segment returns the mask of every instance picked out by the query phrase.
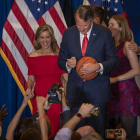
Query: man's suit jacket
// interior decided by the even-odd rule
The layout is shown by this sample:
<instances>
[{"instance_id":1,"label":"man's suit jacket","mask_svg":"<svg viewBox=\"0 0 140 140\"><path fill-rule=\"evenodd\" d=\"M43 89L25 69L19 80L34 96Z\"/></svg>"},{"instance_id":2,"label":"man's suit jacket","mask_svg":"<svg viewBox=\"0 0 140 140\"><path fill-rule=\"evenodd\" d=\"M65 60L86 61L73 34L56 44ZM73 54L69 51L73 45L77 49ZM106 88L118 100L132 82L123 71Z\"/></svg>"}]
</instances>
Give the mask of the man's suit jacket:
<instances>
[{"instance_id":1,"label":"man's suit jacket","mask_svg":"<svg viewBox=\"0 0 140 140\"><path fill-rule=\"evenodd\" d=\"M111 95L110 84L109 76L109 72L117 68L119 64L118 56L117 54L117 50L114 44L114 41L112 37L111 33L109 29L101 25L93 24L91 32L89 39L88 45L87 47L85 56L89 56L94 58L100 63L103 65L103 71L102 76L99 72L99 74L95 79L91 80L85 81L84 86L86 86L86 91L85 91L91 100L91 103L101 103L106 102L110 99ZM81 48L80 39L80 33L75 25L65 31L63 37L60 48L58 63L59 67L67 72L66 64L67 60L71 58L72 57L76 57L77 61L82 58ZM78 98L80 98L76 96L82 96L80 94L83 89L82 85L83 81L77 74L76 72L76 68L73 68L69 75L68 79L67 90L67 98L69 102L71 102L75 100L77 102Z\"/></svg>"}]
</instances>

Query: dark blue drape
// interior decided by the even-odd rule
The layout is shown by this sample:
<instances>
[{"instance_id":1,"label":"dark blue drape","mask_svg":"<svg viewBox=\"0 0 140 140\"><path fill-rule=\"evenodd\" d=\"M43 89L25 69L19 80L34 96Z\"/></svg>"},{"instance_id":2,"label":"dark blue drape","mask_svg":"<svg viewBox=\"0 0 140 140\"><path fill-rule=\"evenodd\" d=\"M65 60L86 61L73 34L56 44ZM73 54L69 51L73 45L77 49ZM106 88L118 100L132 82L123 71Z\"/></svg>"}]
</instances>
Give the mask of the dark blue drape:
<instances>
[{"instance_id":1,"label":"dark blue drape","mask_svg":"<svg viewBox=\"0 0 140 140\"><path fill-rule=\"evenodd\" d=\"M11 121L11 120L19 108L22 102L23 98L23 96L17 85L10 72L7 66L1 56L0 57L0 109L4 103L5 104L6 104L8 114L5 118L5 120L1 123L3 123L2 130L2 136L5 137L6 131L8 126ZM2 35L2 31L4 23L5 22L11 8L12 4L14 0L1 0L0 3L0 37L0 43L1 41ZM26 116L30 117L31 116L31 112L28 106L23 113L23 116L22 114L21 119L26 117Z\"/></svg>"},{"instance_id":2,"label":"dark blue drape","mask_svg":"<svg viewBox=\"0 0 140 140\"><path fill-rule=\"evenodd\" d=\"M7 127L9 124L11 120L20 106L22 102L23 98L23 96L15 82L7 66L1 56L0 57L0 109L4 103L6 105L8 113L9 114L5 117L5 121L3 121L3 132L2 136L4 137L6 133ZM139 29L140 25L140 0L134 1L133 2L126 0L124 0L126 10L128 14L128 18L129 18L132 29L133 30L136 43L140 45L140 39L139 41L140 35ZM73 16L74 11L77 7L83 3L83 0L59 0L68 26L69 27L75 24L75 22ZM3 25L6 20L8 14L11 8L12 4L14 0L1 0L0 3L0 43L1 41L2 35L2 31ZM27 107L24 112L21 118L23 118L31 115L29 107ZM133 11L132 9L133 6Z\"/></svg>"},{"instance_id":3,"label":"dark blue drape","mask_svg":"<svg viewBox=\"0 0 140 140\"><path fill-rule=\"evenodd\" d=\"M128 1L130 0L124 0L125 7L128 17L134 36L134 39L136 43L140 46L140 38L139 40L140 36L140 0L130 1L132 0Z\"/></svg>"}]
</instances>

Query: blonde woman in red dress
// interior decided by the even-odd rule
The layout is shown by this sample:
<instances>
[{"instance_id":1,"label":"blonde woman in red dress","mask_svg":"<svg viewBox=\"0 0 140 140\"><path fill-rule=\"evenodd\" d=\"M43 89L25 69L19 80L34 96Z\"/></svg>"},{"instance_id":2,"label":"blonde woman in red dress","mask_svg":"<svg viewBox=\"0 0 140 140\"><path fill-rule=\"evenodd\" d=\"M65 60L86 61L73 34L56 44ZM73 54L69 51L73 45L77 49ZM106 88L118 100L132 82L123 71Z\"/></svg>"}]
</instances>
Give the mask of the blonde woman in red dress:
<instances>
[{"instance_id":1,"label":"blonde woman in red dress","mask_svg":"<svg viewBox=\"0 0 140 140\"><path fill-rule=\"evenodd\" d=\"M36 43L35 47L35 51L34 51L29 54L28 61L28 74L27 89L26 91L27 93L35 95L31 100L33 108L33 114L37 112L36 97L37 96L41 96L46 97L48 93L48 89L50 89L54 83L60 83L62 86L61 81L61 77L62 75L66 82L67 80L67 73L66 73L58 67L58 57L59 49L57 45L57 42L54 36L54 32L51 26L46 24L39 26L36 32L35 39L35 43ZM51 123L52 131L52 133L50 137L54 136L60 128L60 120L61 104L54 104L56 103L52 104L50 108L47 112L46 115L48 116Z\"/></svg>"}]
</instances>

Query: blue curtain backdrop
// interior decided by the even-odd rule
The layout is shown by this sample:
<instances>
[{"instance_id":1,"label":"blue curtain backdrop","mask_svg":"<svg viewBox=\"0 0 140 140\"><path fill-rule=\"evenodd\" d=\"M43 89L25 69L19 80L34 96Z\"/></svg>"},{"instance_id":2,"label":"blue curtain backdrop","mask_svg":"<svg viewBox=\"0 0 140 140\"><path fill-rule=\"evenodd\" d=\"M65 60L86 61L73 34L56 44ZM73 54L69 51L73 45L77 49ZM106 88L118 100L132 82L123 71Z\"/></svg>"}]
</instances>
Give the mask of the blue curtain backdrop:
<instances>
[{"instance_id":1,"label":"blue curtain backdrop","mask_svg":"<svg viewBox=\"0 0 140 140\"><path fill-rule=\"evenodd\" d=\"M3 132L2 136L4 137L6 133L7 127L9 124L11 120L20 106L22 102L23 98L23 96L16 84L7 66L3 60L1 56L0 57L0 109L4 103L6 105L8 113L9 114L5 117L5 121L3 121ZM126 0L124 0L125 7L127 12L128 16L134 35L136 43L140 46L140 39L139 41L140 35L140 29L139 31L140 25L140 0L133 1L133 2ZM83 3L83 0L59 0L68 26L69 27L75 24L74 18L73 17L73 13L76 8ZM0 41L1 43L2 34L2 30L4 23L5 22L11 8L12 4L14 0L1 0L0 3ZM30 110L29 107L27 107L22 116L22 118L31 116Z\"/></svg>"},{"instance_id":2,"label":"blue curtain backdrop","mask_svg":"<svg viewBox=\"0 0 140 140\"><path fill-rule=\"evenodd\" d=\"M11 120L19 108L22 102L23 98L23 96L15 82L15 81L12 76L7 66L1 56L0 57L0 109L4 103L5 104L6 104L8 115L6 116L4 121L1 122L3 123L2 130L2 136L5 137L6 131L9 124ZM1 44L2 32L3 27L5 20L6 22L7 15L8 15L11 8L12 4L14 0L1 0L0 3L0 37L0 42ZM30 110L28 106L23 113L23 114L21 118L25 118L25 116L31 116Z\"/></svg>"},{"instance_id":3,"label":"blue curtain backdrop","mask_svg":"<svg viewBox=\"0 0 140 140\"><path fill-rule=\"evenodd\" d=\"M134 36L134 39L136 43L140 46L140 0L133 0L135 1L128 0L124 0L124 2L126 10L129 20Z\"/></svg>"}]
</instances>

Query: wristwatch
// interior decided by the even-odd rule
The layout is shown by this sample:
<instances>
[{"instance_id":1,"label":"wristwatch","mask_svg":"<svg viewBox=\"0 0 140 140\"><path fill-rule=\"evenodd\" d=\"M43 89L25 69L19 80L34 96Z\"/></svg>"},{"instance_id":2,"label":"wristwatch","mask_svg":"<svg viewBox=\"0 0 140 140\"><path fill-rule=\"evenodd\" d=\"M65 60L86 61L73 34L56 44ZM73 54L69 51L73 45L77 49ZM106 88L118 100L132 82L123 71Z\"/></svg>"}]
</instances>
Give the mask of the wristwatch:
<instances>
[{"instance_id":1,"label":"wristwatch","mask_svg":"<svg viewBox=\"0 0 140 140\"><path fill-rule=\"evenodd\" d=\"M79 113L78 113L75 115L80 118L81 121L83 118L81 114Z\"/></svg>"}]
</instances>

